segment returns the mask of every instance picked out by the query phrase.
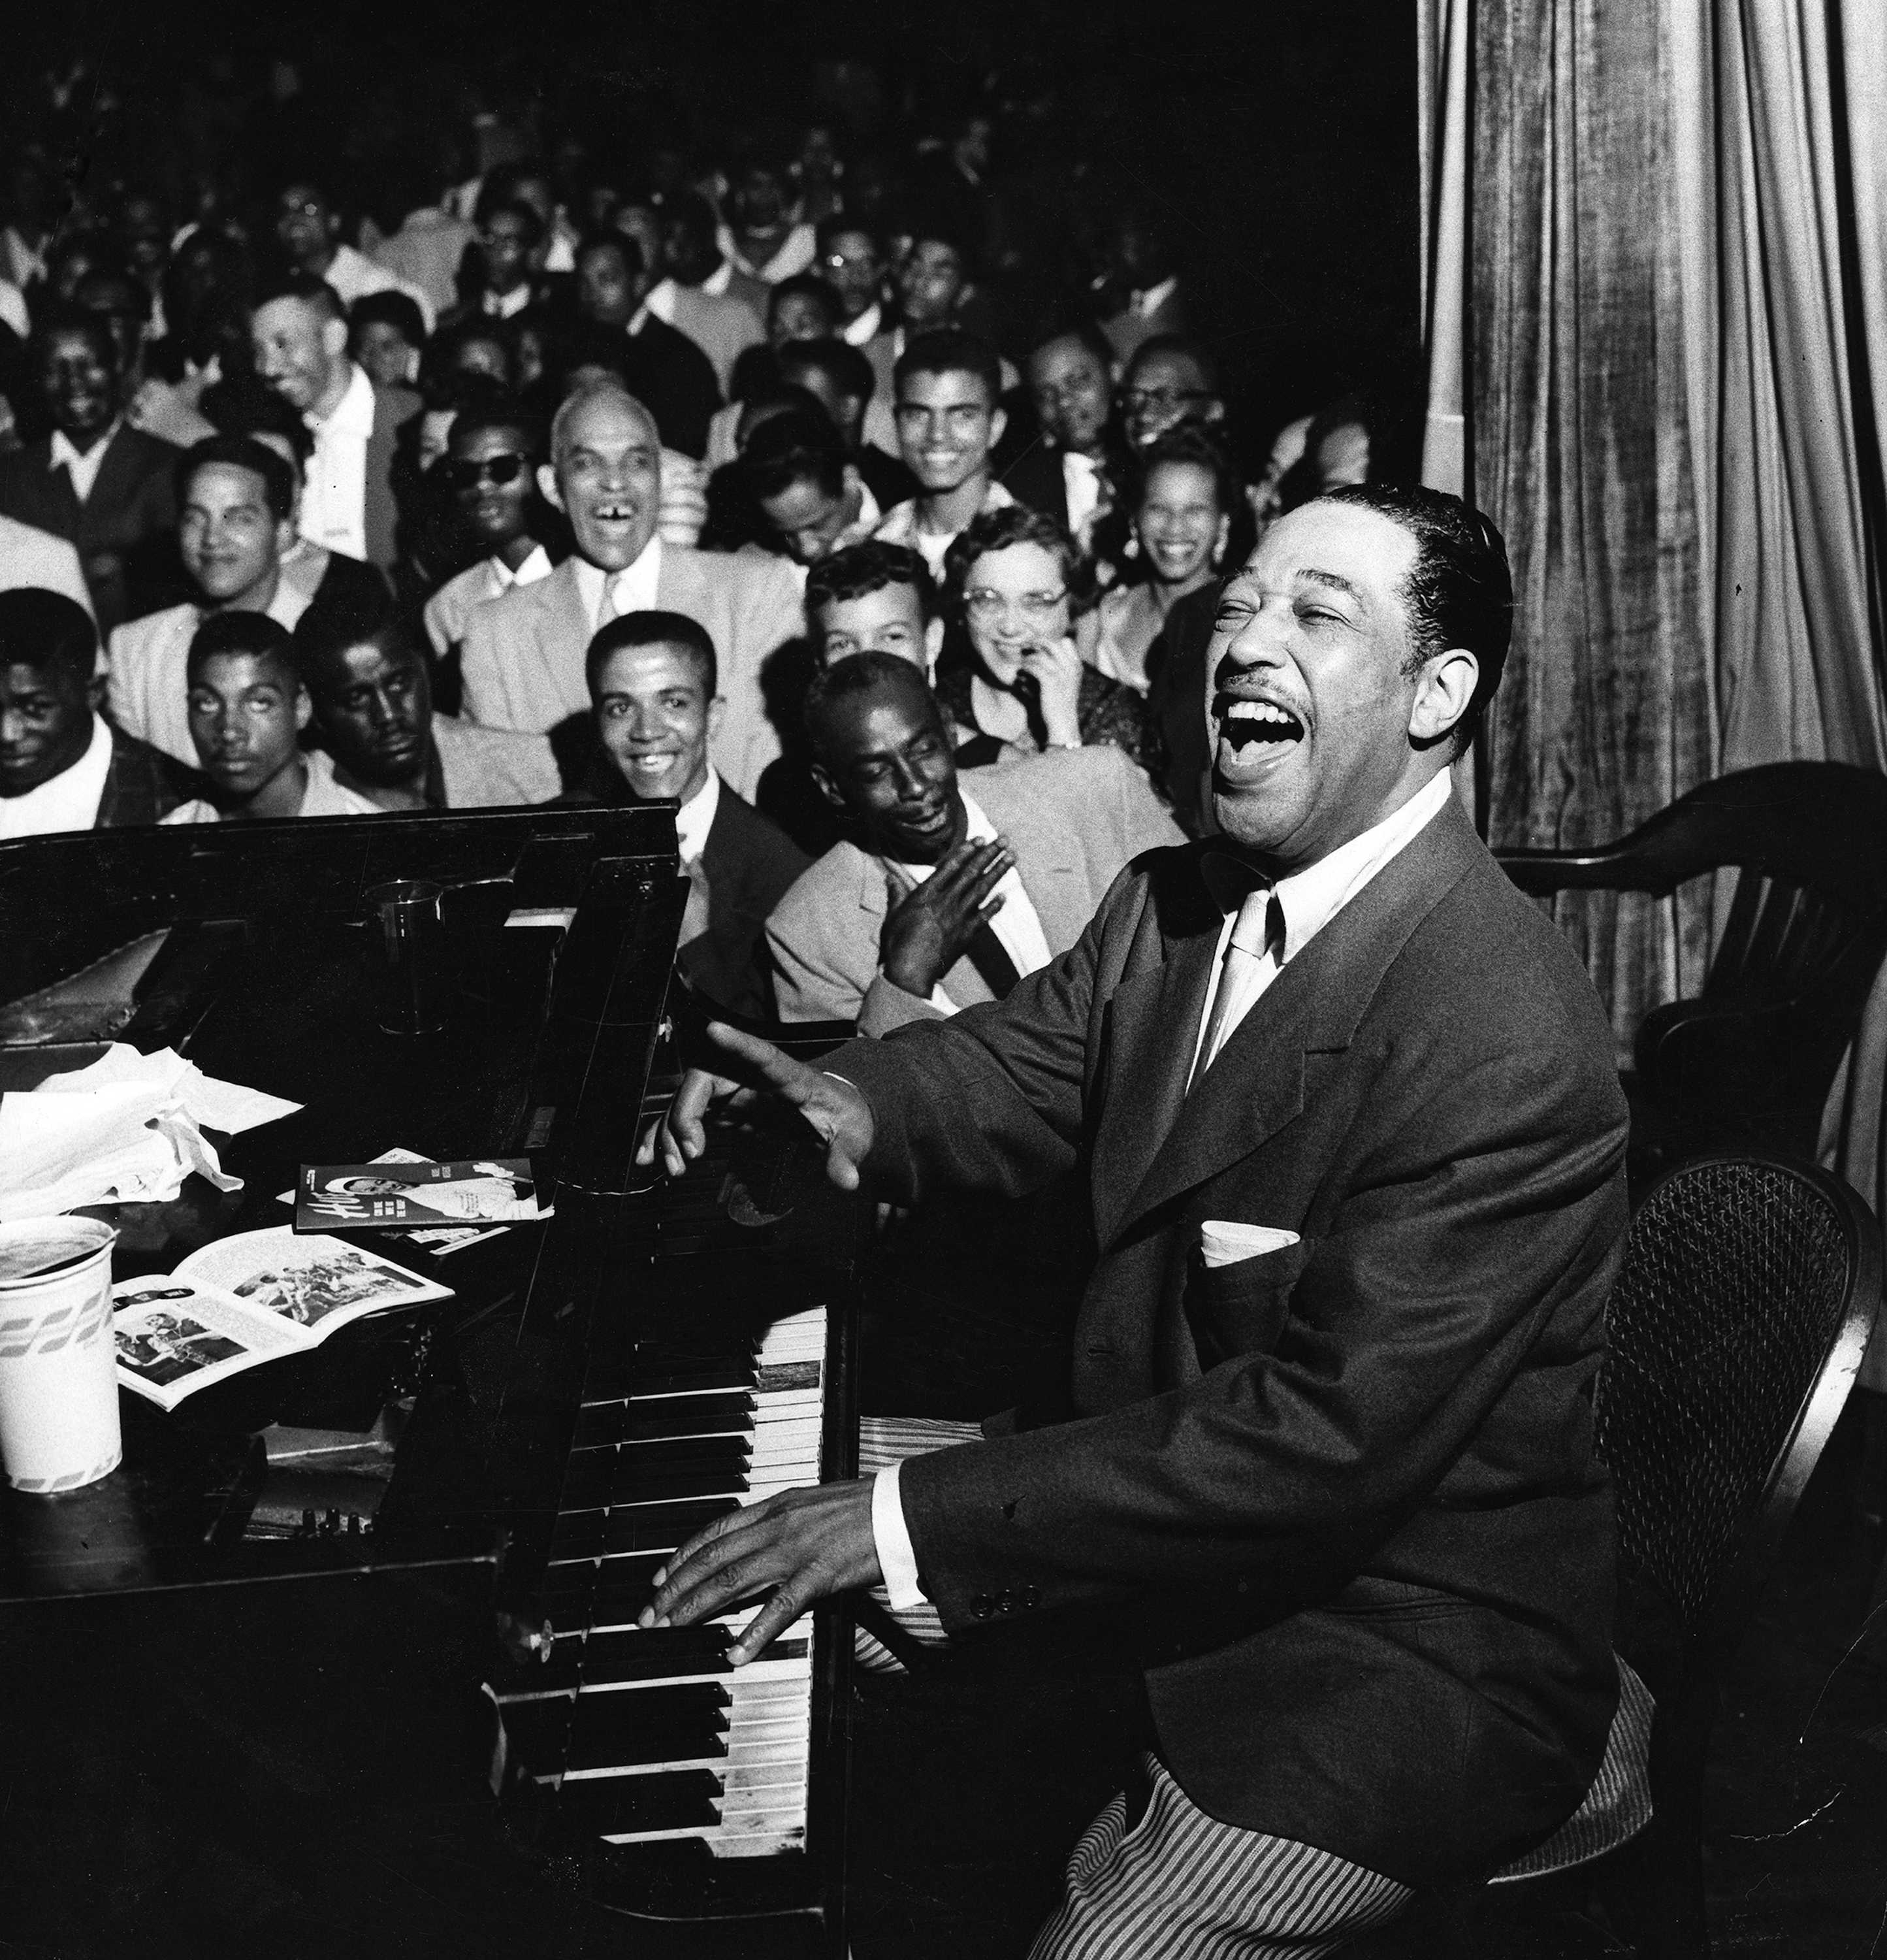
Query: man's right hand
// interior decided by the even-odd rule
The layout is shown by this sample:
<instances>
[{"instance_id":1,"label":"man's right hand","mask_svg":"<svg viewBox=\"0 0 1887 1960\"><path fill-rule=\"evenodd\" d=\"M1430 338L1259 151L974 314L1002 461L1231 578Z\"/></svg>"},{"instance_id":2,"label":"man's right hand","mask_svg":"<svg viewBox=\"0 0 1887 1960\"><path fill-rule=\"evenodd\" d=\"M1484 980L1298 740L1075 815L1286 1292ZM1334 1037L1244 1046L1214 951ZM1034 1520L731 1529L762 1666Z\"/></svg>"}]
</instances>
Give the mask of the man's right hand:
<instances>
[{"instance_id":1,"label":"man's right hand","mask_svg":"<svg viewBox=\"0 0 1887 1960\"><path fill-rule=\"evenodd\" d=\"M853 1085L796 1061L770 1044L720 1023L710 1023L708 1036L728 1053L738 1074L691 1068L665 1115L646 1131L637 1150L636 1162L644 1167L653 1164L658 1154L670 1176L682 1176L688 1160L701 1157L707 1146L703 1118L711 1105L720 1103L737 1109L767 1099L796 1110L827 1146L827 1175L839 1188L852 1192L859 1185L859 1166L872 1147L874 1126L869 1103Z\"/></svg>"},{"instance_id":2,"label":"man's right hand","mask_svg":"<svg viewBox=\"0 0 1887 1960\"><path fill-rule=\"evenodd\" d=\"M1000 838L986 843L962 842L938 864L929 877L890 907L880 935L880 965L887 978L907 993L926 999L946 972L965 954L978 928L992 917L999 905L987 902L994 888L1015 865L1013 853Z\"/></svg>"}]
</instances>

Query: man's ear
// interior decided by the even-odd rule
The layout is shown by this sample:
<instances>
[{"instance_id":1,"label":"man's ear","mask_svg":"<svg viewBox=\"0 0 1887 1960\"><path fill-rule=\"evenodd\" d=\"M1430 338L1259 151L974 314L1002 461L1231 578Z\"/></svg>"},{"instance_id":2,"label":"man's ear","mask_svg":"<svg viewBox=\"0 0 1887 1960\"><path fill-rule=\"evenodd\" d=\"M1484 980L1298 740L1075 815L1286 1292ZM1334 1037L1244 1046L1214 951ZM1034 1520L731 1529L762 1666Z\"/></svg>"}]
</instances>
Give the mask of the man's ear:
<instances>
[{"instance_id":1,"label":"man's ear","mask_svg":"<svg viewBox=\"0 0 1887 1960\"><path fill-rule=\"evenodd\" d=\"M1450 733L1467 713L1479 675L1476 657L1466 648L1454 648L1433 656L1425 662L1418 676L1409 714L1409 733L1417 746L1428 746Z\"/></svg>"},{"instance_id":2,"label":"man's ear","mask_svg":"<svg viewBox=\"0 0 1887 1960\"><path fill-rule=\"evenodd\" d=\"M537 486L542 496L557 510L564 511L566 508L559 489L554 469L549 463L539 463L536 470Z\"/></svg>"},{"instance_id":3,"label":"man's ear","mask_svg":"<svg viewBox=\"0 0 1887 1960\"><path fill-rule=\"evenodd\" d=\"M311 697L306 686L302 685L297 690L295 711L295 725L298 733L306 729L313 717L313 707Z\"/></svg>"},{"instance_id":4,"label":"man's ear","mask_svg":"<svg viewBox=\"0 0 1887 1960\"><path fill-rule=\"evenodd\" d=\"M725 698L717 695L708 704L705 720L706 735L711 743L724 722L726 706Z\"/></svg>"},{"instance_id":5,"label":"man's ear","mask_svg":"<svg viewBox=\"0 0 1887 1960\"><path fill-rule=\"evenodd\" d=\"M87 683L86 696L88 708L94 713L101 712L104 707L107 690L107 682L105 676L95 673Z\"/></svg>"},{"instance_id":6,"label":"man's ear","mask_svg":"<svg viewBox=\"0 0 1887 1960\"><path fill-rule=\"evenodd\" d=\"M1208 402L1202 418L1207 424L1217 424L1223 420L1225 411L1224 400L1215 396Z\"/></svg>"},{"instance_id":7,"label":"man's ear","mask_svg":"<svg viewBox=\"0 0 1887 1960\"><path fill-rule=\"evenodd\" d=\"M823 764L815 760L810 764L810 772L814 781L828 803L836 809L843 811L846 809L845 800L835 780Z\"/></svg>"},{"instance_id":8,"label":"man's ear","mask_svg":"<svg viewBox=\"0 0 1887 1960\"><path fill-rule=\"evenodd\" d=\"M321 339L325 354L330 364L338 361L346 355L348 339L348 329L345 320L326 320L322 323Z\"/></svg>"},{"instance_id":9,"label":"man's ear","mask_svg":"<svg viewBox=\"0 0 1887 1960\"><path fill-rule=\"evenodd\" d=\"M1007 426L1007 412L999 406L993 409L991 414L990 446L993 449L1001 442Z\"/></svg>"},{"instance_id":10,"label":"man's ear","mask_svg":"<svg viewBox=\"0 0 1887 1960\"><path fill-rule=\"evenodd\" d=\"M297 535L295 527L291 519L282 519L276 526L275 545L278 562L288 553L294 546Z\"/></svg>"}]
</instances>

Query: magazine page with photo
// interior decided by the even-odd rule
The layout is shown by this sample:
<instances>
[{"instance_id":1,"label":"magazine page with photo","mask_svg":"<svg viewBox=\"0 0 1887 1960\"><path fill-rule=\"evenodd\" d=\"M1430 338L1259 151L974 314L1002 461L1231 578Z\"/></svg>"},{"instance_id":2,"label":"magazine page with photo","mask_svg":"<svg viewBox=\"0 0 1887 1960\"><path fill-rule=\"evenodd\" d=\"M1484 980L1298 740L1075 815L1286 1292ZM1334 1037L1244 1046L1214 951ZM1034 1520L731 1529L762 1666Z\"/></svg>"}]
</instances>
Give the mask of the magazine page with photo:
<instances>
[{"instance_id":1,"label":"magazine page with photo","mask_svg":"<svg viewBox=\"0 0 1887 1960\"><path fill-rule=\"evenodd\" d=\"M174 1276L147 1275L113 1285L114 1334L119 1382L167 1410L198 1390L283 1354L303 1351L314 1343L300 1327L271 1314L257 1313L217 1290L181 1281Z\"/></svg>"},{"instance_id":2,"label":"magazine page with photo","mask_svg":"<svg viewBox=\"0 0 1887 1960\"><path fill-rule=\"evenodd\" d=\"M201 1248L179 1264L175 1277L217 1286L255 1308L323 1333L381 1309L449 1297L452 1291L370 1249L331 1237L297 1234L289 1227L277 1227L233 1236Z\"/></svg>"},{"instance_id":3,"label":"magazine page with photo","mask_svg":"<svg viewBox=\"0 0 1887 1960\"><path fill-rule=\"evenodd\" d=\"M443 1161L389 1153L370 1163L303 1166L298 1174L294 1229L300 1233L382 1230L389 1228L461 1227L478 1223L532 1221L551 1216L551 1208L539 1204L534 1174L529 1158Z\"/></svg>"}]
</instances>

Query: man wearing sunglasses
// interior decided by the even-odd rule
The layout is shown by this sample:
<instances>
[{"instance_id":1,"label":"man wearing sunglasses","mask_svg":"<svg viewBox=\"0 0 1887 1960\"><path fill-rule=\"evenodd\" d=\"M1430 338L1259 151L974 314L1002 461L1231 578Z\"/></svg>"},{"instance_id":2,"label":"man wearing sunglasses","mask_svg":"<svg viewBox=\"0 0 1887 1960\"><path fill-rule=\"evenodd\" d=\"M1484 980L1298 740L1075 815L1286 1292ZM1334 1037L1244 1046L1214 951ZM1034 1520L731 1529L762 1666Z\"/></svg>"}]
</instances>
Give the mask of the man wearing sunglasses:
<instances>
[{"instance_id":1,"label":"man wearing sunglasses","mask_svg":"<svg viewBox=\"0 0 1887 1960\"><path fill-rule=\"evenodd\" d=\"M507 397L462 411L454 421L442 469L466 527L485 554L480 562L448 582L426 603L424 628L434 652L443 660L456 660L472 609L519 585L528 586L551 574L552 562L532 527L542 509L535 496L535 472L543 456L542 438L535 418L519 403Z\"/></svg>"}]
</instances>

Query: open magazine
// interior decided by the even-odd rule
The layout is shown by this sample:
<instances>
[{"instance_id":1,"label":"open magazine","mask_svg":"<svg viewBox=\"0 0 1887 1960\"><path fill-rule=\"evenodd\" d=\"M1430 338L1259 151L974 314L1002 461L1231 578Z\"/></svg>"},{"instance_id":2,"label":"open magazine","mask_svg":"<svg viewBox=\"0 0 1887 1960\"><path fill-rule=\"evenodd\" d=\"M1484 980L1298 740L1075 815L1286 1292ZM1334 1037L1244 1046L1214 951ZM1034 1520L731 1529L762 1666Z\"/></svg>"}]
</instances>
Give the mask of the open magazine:
<instances>
[{"instance_id":1,"label":"open magazine","mask_svg":"<svg viewBox=\"0 0 1887 1960\"><path fill-rule=\"evenodd\" d=\"M282 1354L307 1351L342 1325L383 1310L450 1297L451 1291L367 1248L281 1227L234 1235L192 1252L169 1275L152 1274L116 1283L113 1287L117 1371L120 1383L169 1411L201 1388Z\"/></svg>"}]
</instances>

